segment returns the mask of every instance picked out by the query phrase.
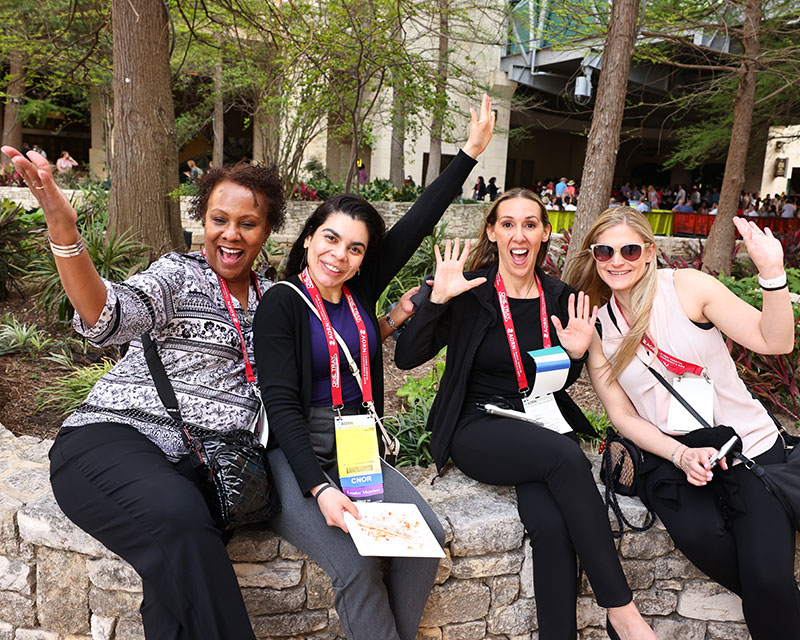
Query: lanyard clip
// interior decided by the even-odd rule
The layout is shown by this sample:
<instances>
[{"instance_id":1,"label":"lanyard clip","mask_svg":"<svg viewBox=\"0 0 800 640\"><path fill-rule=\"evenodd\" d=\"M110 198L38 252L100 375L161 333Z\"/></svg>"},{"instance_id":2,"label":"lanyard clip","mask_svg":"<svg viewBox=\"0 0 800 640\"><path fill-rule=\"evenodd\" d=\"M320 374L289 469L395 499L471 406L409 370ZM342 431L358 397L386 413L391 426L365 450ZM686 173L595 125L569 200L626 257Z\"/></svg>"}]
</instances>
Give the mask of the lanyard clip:
<instances>
[{"instance_id":1,"label":"lanyard clip","mask_svg":"<svg viewBox=\"0 0 800 640\"><path fill-rule=\"evenodd\" d=\"M341 410L345 407L343 406L345 405L342 404L338 405L333 405L332 408L339 418L342 418L342 415Z\"/></svg>"},{"instance_id":2,"label":"lanyard clip","mask_svg":"<svg viewBox=\"0 0 800 640\"><path fill-rule=\"evenodd\" d=\"M520 395L524 398L528 397L530 391L530 387L526 387L524 388L520 388L519 391Z\"/></svg>"}]
</instances>

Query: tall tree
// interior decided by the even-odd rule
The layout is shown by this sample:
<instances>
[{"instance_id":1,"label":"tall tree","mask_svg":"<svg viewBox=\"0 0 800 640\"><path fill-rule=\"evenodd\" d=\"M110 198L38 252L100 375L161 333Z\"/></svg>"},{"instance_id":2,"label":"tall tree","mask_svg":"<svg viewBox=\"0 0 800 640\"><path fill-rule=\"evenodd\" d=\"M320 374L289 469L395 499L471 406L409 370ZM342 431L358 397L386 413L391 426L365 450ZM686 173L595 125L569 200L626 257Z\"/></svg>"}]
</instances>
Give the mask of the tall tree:
<instances>
[{"instance_id":1,"label":"tall tree","mask_svg":"<svg viewBox=\"0 0 800 640\"><path fill-rule=\"evenodd\" d=\"M584 237L599 213L608 207L617 159L629 72L636 38L637 19L639 14L639 0L613 0L603 52L602 62L591 126L588 139L582 179L580 196L567 257L567 262L579 251Z\"/></svg>"},{"instance_id":2,"label":"tall tree","mask_svg":"<svg viewBox=\"0 0 800 640\"><path fill-rule=\"evenodd\" d=\"M732 260L735 232L732 220L738 211L739 197L745 178L745 168L747 157L755 103L758 58L760 49L761 0L746 0L744 22L741 34L743 56L740 67L737 94L733 105L734 115L717 218L711 230L703 255L704 270L723 272L728 270Z\"/></svg>"},{"instance_id":3,"label":"tall tree","mask_svg":"<svg viewBox=\"0 0 800 640\"><path fill-rule=\"evenodd\" d=\"M9 56L9 67L3 120L2 143L19 149L22 144L22 122L20 116L21 104L25 94L25 74L23 52L19 50L12 50ZM0 154L0 162L6 163L8 159L4 154Z\"/></svg>"},{"instance_id":4,"label":"tall tree","mask_svg":"<svg viewBox=\"0 0 800 640\"><path fill-rule=\"evenodd\" d=\"M181 247L183 243L178 203L168 195L178 187L178 155L169 61L170 43L169 17L162 0L112 0L113 23L114 148L112 162L109 226L115 232L132 232L136 238L152 247L155 255Z\"/></svg>"}]
</instances>

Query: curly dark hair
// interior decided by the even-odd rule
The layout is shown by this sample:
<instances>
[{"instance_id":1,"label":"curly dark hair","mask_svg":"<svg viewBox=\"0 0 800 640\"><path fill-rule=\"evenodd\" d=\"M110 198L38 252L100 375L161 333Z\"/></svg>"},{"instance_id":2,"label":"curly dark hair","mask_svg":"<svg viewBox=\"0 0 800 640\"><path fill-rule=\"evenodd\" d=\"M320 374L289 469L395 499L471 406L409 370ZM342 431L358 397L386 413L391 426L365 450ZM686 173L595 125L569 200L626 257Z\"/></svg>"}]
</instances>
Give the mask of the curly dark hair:
<instances>
[{"instance_id":1,"label":"curly dark hair","mask_svg":"<svg viewBox=\"0 0 800 640\"><path fill-rule=\"evenodd\" d=\"M330 198L320 205L307 219L302 230L290 251L284 273L284 278L300 273L306 265L304 241L306 237L311 236L332 214L341 213L364 223L367 228L369 238L367 247L362 265L368 265L376 254L386 232L385 222L382 217L372 205L362 198L349 194L341 194Z\"/></svg>"},{"instance_id":2,"label":"curly dark hair","mask_svg":"<svg viewBox=\"0 0 800 640\"><path fill-rule=\"evenodd\" d=\"M285 221L286 209L284 194L284 185L279 175L275 165L266 166L254 165L244 161L235 164L209 170L197 181L198 193L190 203L189 216L205 224L205 215L211 193L222 182L229 181L250 189L254 192L263 196L265 204L262 208L266 214L268 223L272 231L277 231L281 229Z\"/></svg>"}]
</instances>

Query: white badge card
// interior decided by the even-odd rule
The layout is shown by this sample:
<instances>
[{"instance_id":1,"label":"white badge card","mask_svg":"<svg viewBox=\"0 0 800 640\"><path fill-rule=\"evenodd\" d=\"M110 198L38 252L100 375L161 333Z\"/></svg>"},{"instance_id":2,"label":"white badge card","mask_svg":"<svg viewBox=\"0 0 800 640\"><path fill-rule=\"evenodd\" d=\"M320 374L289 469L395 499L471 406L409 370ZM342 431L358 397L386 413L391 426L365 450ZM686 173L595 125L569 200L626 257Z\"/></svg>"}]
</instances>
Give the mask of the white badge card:
<instances>
[{"instance_id":1,"label":"white badge card","mask_svg":"<svg viewBox=\"0 0 800 640\"><path fill-rule=\"evenodd\" d=\"M704 377L687 374L674 380L672 386L710 425L714 427L713 414L714 390L713 381ZM667 427L667 431L673 433L687 433L703 427L674 396L670 395L670 401Z\"/></svg>"},{"instance_id":2,"label":"white badge card","mask_svg":"<svg viewBox=\"0 0 800 640\"><path fill-rule=\"evenodd\" d=\"M566 382L570 366L570 359L562 347L556 346L527 352L534 359L536 366L536 374L531 396L540 396L554 392L563 388Z\"/></svg>"},{"instance_id":3,"label":"white badge card","mask_svg":"<svg viewBox=\"0 0 800 640\"><path fill-rule=\"evenodd\" d=\"M342 492L352 500L383 501L383 481L375 422L371 415L352 415L350 416L339 416L335 418L335 431L338 467Z\"/></svg>"},{"instance_id":4,"label":"white badge card","mask_svg":"<svg viewBox=\"0 0 800 640\"><path fill-rule=\"evenodd\" d=\"M523 398L523 405L525 413L535 418L542 426L558 433L567 433L573 430L562 415L553 395L549 393L538 397L530 396Z\"/></svg>"}]
</instances>

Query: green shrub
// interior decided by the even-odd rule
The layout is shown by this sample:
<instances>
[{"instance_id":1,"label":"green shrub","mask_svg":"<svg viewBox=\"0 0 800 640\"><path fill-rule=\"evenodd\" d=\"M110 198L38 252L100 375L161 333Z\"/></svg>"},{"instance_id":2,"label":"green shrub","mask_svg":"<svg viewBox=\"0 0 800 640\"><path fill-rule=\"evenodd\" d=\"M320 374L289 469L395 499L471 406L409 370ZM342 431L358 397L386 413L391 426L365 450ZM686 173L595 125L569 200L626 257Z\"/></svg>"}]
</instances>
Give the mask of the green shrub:
<instances>
[{"instance_id":1,"label":"green shrub","mask_svg":"<svg viewBox=\"0 0 800 640\"><path fill-rule=\"evenodd\" d=\"M400 452L396 466L427 466L434 462L430 449L430 433L427 429L428 416L444 370L444 348L437 357L431 372L420 378L414 378L407 376L405 381L396 394L404 400L403 407L397 416L388 416L383 420L387 430L397 436L400 443Z\"/></svg>"},{"instance_id":2,"label":"green shrub","mask_svg":"<svg viewBox=\"0 0 800 640\"><path fill-rule=\"evenodd\" d=\"M98 222L87 228L82 234L87 251L101 277L114 281L122 281L148 264L149 248L132 239L129 234L104 233ZM61 322L69 322L73 313L73 308L64 290L60 280L53 255L42 243L40 250L30 266L26 281L30 282L38 291L36 303L38 308L45 313L49 322L54 312L57 320Z\"/></svg>"},{"instance_id":3,"label":"green shrub","mask_svg":"<svg viewBox=\"0 0 800 640\"><path fill-rule=\"evenodd\" d=\"M32 259L32 226L25 220L23 207L4 198L0 203L0 301L7 300L12 290L20 291L20 282L25 271Z\"/></svg>"},{"instance_id":4,"label":"green shrub","mask_svg":"<svg viewBox=\"0 0 800 640\"><path fill-rule=\"evenodd\" d=\"M591 447L595 451L603 439L608 428L612 427L611 422L605 410L598 412L588 409L582 409L583 413L590 423L595 433L590 435L579 433L578 436L582 442L588 443Z\"/></svg>"},{"instance_id":5,"label":"green shrub","mask_svg":"<svg viewBox=\"0 0 800 640\"><path fill-rule=\"evenodd\" d=\"M85 366L79 366L71 365L73 370L57 379L54 384L44 389L38 401L38 409L51 408L57 411L60 415L65 416L72 413L85 400L95 383L117 363L113 359L104 358L98 362ZM61 361L66 363L66 359Z\"/></svg>"},{"instance_id":6,"label":"green shrub","mask_svg":"<svg viewBox=\"0 0 800 640\"><path fill-rule=\"evenodd\" d=\"M33 325L24 324L9 314L4 314L0 319L0 355L20 352L41 353L54 344L53 340L47 337L46 333Z\"/></svg>"},{"instance_id":7,"label":"green shrub","mask_svg":"<svg viewBox=\"0 0 800 640\"><path fill-rule=\"evenodd\" d=\"M755 353L728 339L728 345L740 376L751 391L760 399L788 413L796 421L800 421L800 304L793 304L795 323L795 346L791 354L769 355ZM719 280L738 296L750 304L760 309L762 305L762 293L755 275L745 277L717 276ZM786 268L790 293L800 294L800 268Z\"/></svg>"},{"instance_id":8,"label":"green shrub","mask_svg":"<svg viewBox=\"0 0 800 640\"><path fill-rule=\"evenodd\" d=\"M442 223L435 228L433 234L425 238L420 246L383 292L376 304L376 311L380 316L392 304L397 302L405 292L421 283L423 276L434 274L436 264L434 248L437 244L442 248L447 238L446 223Z\"/></svg>"}]
</instances>

